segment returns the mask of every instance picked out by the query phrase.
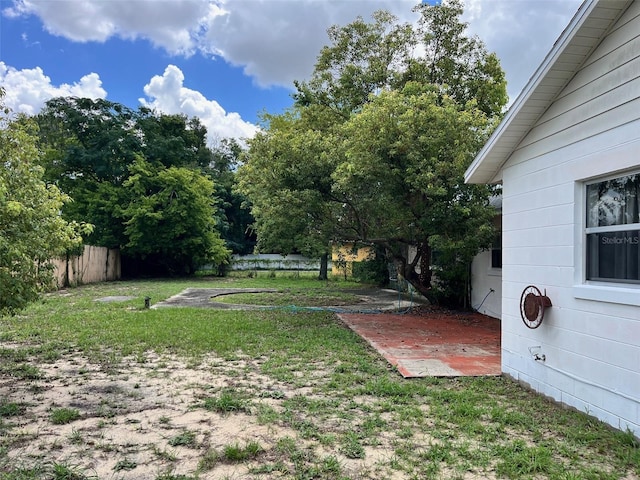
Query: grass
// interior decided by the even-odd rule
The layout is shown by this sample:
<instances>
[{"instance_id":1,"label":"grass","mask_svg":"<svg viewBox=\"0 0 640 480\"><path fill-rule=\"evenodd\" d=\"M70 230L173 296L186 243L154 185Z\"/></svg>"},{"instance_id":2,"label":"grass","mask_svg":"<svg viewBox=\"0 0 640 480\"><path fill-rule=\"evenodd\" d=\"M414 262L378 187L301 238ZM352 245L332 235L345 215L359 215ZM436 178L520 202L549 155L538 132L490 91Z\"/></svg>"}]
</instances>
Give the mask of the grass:
<instances>
[{"instance_id":1,"label":"grass","mask_svg":"<svg viewBox=\"0 0 640 480\"><path fill-rule=\"evenodd\" d=\"M57 408L51 411L50 417L51 423L57 425L61 425L70 423L80 418L80 413L77 409L67 408Z\"/></svg>"},{"instance_id":2,"label":"grass","mask_svg":"<svg viewBox=\"0 0 640 480\"><path fill-rule=\"evenodd\" d=\"M261 446L256 442L250 442L243 446L236 443L225 446L223 452L224 458L228 461L234 463L242 462L257 457L263 450Z\"/></svg>"},{"instance_id":3,"label":"grass","mask_svg":"<svg viewBox=\"0 0 640 480\"><path fill-rule=\"evenodd\" d=\"M119 359L126 355L143 360L147 352L177 355L197 367L201 357L214 354L225 366L251 360L247 365L228 374L223 386L210 386L205 396L194 398L191 407L231 421L239 414L271 432L258 439L211 445L211 439L181 427L164 416L155 425L167 442L152 449L158 462L180 462L180 446L199 456L198 469L189 477L165 473L163 478L197 478L199 474L230 464L244 465L249 478L381 479L393 477L411 479L465 478L556 479L628 479L640 477L640 446L633 435L611 429L583 413L564 409L502 377L404 380L328 311L237 311L198 309L144 309L144 297L150 296L153 303L191 287L266 287L280 290L295 289L297 295L312 297L323 291L357 287L352 283L321 282L304 276L271 278L266 275L249 278L122 282L86 286L51 294L14 317L0 317L0 378L37 387L43 380L42 366L63 356L82 355L110 370L118 370ZM23 432L14 425L22 415L29 415L31 406L18 399L0 397L0 476L3 480L53 478L74 478L93 478L90 473L62 465L57 474L46 461L9 456L9 451L24 445ZM82 412L70 406L57 405L49 411L51 424L61 425L94 415L103 422L112 420L102 412ZM89 449L90 432L68 429L63 441ZM114 467L116 473L136 469L135 454L128 451ZM128 294L136 299L120 303L94 302L97 297ZM96 456L104 454L99 447L109 442L95 443Z\"/></svg>"},{"instance_id":4,"label":"grass","mask_svg":"<svg viewBox=\"0 0 640 480\"><path fill-rule=\"evenodd\" d=\"M3 417L13 417L21 415L25 410L25 406L15 402L8 402L5 400L0 400L0 419Z\"/></svg>"},{"instance_id":5,"label":"grass","mask_svg":"<svg viewBox=\"0 0 640 480\"><path fill-rule=\"evenodd\" d=\"M250 412L250 404L248 400L248 395L233 389L225 389L217 395L218 396L206 398L203 405L205 409L225 414L236 412Z\"/></svg>"},{"instance_id":6,"label":"grass","mask_svg":"<svg viewBox=\"0 0 640 480\"><path fill-rule=\"evenodd\" d=\"M83 480L87 478L82 472L79 472L77 467L73 467L63 464L55 463L53 466L53 478L56 480Z\"/></svg>"},{"instance_id":7,"label":"grass","mask_svg":"<svg viewBox=\"0 0 640 480\"><path fill-rule=\"evenodd\" d=\"M195 448L197 444L196 439L196 433L191 431L186 430L171 438L168 443L169 445L174 447L177 446L184 446L192 448Z\"/></svg>"},{"instance_id":8,"label":"grass","mask_svg":"<svg viewBox=\"0 0 640 480\"><path fill-rule=\"evenodd\" d=\"M132 470L138 467L138 463L134 461L126 458L118 461L113 468L114 471L118 472L124 470Z\"/></svg>"}]
</instances>

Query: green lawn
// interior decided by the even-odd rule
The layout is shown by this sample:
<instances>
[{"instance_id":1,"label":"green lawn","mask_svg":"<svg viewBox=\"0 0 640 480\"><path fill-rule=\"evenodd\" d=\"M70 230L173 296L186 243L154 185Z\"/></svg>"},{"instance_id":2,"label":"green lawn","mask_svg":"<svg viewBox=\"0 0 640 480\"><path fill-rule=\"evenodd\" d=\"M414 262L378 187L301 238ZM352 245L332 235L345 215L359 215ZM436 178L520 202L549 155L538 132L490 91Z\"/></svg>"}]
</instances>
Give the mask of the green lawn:
<instances>
[{"instance_id":1,"label":"green lawn","mask_svg":"<svg viewBox=\"0 0 640 480\"><path fill-rule=\"evenodd\" d=\"M435 479L520 478L543 479L632 479L640 476L640 447L631 434L612 430L586 414L564 409L504 378L403 379L330 312L273 310L265 311L236 311L182 308L144 309L144 298L150 296L153 304L188 287L262 287L295 290L297 298L358 286L343 282L321 282L305 276L276 277L266 274L257 278L193 279L123 282L85 286L48 295L15 317L0 317L0 479L62 478L97 478L69 461L52 460L45 454L33 464L11 455L23 434L16 425L34 407L32 403L9 398L10 386L26 385L35 390L45 382L44 366L64 356L80 356L95 364L117 365L122 357L143 357L150 352L184 359L195 367L213 356L230 365L243 360L243 370L218 387L210 386L203 398L194 399L191 408L220 419L238 415L274 430L287 428L292 434L230 443L216 449L192 431L179 431L153 452L164 467L152 478L361 479ZM74 405L57 405L51 408L51 424L73 423L93 416ZM135 478L137 464L128 456L114 467L114 478ZM182 449L200 456L197 467L187 474L177 472ZM94 299L114 295L130 295L135 300L104 304ZM90 434L76 429L63 442L80 442ZM242 466L242 476L226 473L229 465ZM95 422L108 422L109 418L95 414Z\"/></svg>"}]
</instances>

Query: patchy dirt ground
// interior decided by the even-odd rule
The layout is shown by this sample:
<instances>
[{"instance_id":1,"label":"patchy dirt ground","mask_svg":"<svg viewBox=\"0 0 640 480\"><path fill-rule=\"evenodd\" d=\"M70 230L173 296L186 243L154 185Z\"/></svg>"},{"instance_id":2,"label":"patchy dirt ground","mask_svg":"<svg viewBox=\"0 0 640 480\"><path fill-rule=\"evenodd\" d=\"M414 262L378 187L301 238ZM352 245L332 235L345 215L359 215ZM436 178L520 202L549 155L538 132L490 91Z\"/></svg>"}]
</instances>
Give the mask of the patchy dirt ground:
<instances>
[{"instance_id":1,"label":"patchy dirt ground","mask_svg":"<svg viewBox=\"0 0 640 480\"><path fill-rule=\"evenodd\" d=\"M23 380L0 377L0 397L5 401L23 405L23 415L8 418L11 438L8 455L15 467L29 468L35 465L64 465L86 476L77 478L132 479L183 478L197 474L200 479L233 479L254 478L248 470L266 459L274 460L279 455L273 450L279 440L288 438L304 444L295 430L272 424L261 424L257 413L263 405L276 408L283 399L310 394L312 388L280 384L259 373L261 359L226 361L212 357L191 365L182 360L149 354L142 358L124 358L116 364L95 365L78 355L68 355L52 363L39 366L43 378ZM261 393L259 403L253 401L249 411L214 412L205 408L206 399L214 397L224 387ZM356 460L337 455L344 474L352 478L370 478L369 473L381 470L377 462L390 456L382 445L378 448L367 447L365 458ZM223 458L222 452L229 446L244 447L252 443L260 445L261 452L253 462L235 462ZM80 417L66 424L53 424L52 417L55 411L62 408L76 410ZM400 478L397 473L384 469L373 478ZM283 472L276 472L259 478L284 478Z\"/></svg>"},{"instance_id":2,"label":"patchy dirt ground","mask_svg":"<svg viewBox=\"0 0 640 480\"><path fill-rule=\"evenodd\" d=\"M433 406L425 401L401 405L390 396L361 393L355 396L332 397L330 381L341 365L328 365L319 358L304 372L295 371L293 381L280 381L263 373L269 358L256 358L235 354L231 360L209 355L194 360L149 352L135 357L113 358L96 363L76 352L68 352L48 363L22 359L15 370L0 369L0 478L41 478L60 480L106 479L133 480L220 480L301 478L367 480L405 480L417 478L454 478L458 480L496 479L495 459L479 458L488 450L475 437L452 454L448 450L459 433L459 425L439 422ZM508 443L514 435L522 437L518 448L536 449L527 429L501 440ZM350 432L368 430L367 442L348 444ZM476 405L463 403L455 414L464 417L476 413ZM17 476L16 471L37 468L47 472L43 475ZM474 427L490 433L495 441L490 417ZM1 342L0 349L21 351L26 345ZM239 403L223 396L224 392L234 392L246 401ZM438 312L416 306L415 313L428 313L431 318ZM462 468L466 456L474 454L474 462ZM67 421L55 421L58 414L72 415ZM382 382L380 389L400 387ZM448 455L459 455L458 460L446 461ZM468 324L467 316L456 320ZM52 474L60 466L61 475ZM638 479L631 473L625 479ZM597 465L606 471L607 464ZM291 408L298 401L300 408Z\"/></svg>"},{"instance_id":3,"label":"patchy dirt ground","mask_svg":"<svg viewBox=\"0 0 640 480\"><path fill-rule=\"evenodd\" d=\"M249 359L228 361L212 356L192 361L148 353L141 358L118 358L108 363L96 364L79 354L66 354L52 363L37 365L37 375L27 375L23 378L0 376L0 404L20 404L20 414L1 419L0 436L9 435L7 456L11 465L3 466L0 456L0 474L4 469L63 466L82 474L79 478L138 480L168 478L231 479L255 478L249 470L262 462L277 462L280 454L274 449L282 439L294 441L299 450L311 449L320 457L333 457L340 465L340 474L353 478L404 478L381 464L388 463L391 450L385 442L376 448L367 446L362 459L354 459L337 453L337 449L318 449L300 438L299 432L271 422L261 422L259 413L263 408L280 411L283 400L313 394L313 378L308 385L279 383L259 372L264 359ZM248 308L210 301L216 295L248 291L244 289L187 289L179 295L153 307L196 306L212 308ZM206 408L207 399L215 398L224 388L247 392L252 399L247 410L221 412ZM362 303L352 308L382 309L405 308L416 303L400 301L394 291L362 291ZM259 444L261 451L252 461L230 461L223 453L230 446L244 447ZM76 411L79 417L63 424L56 424L52 417L59 410ZM287 465L271 475L261 474L259 478L286 478ZM20 349L22 345L2 343L2 347ZM100 301L122 301L121 297L107 297Z\"/></svg>"},{"instance_id":4,"label":"patchy dirt ground","mask_svg":"<svg viewBox=\"0 0 640 480\"><path fill-rule=\"evenodd\" d=\"M319 361L311 376L296 382L280 382L261 373L261 365L268 359L240 357L231 361L211 356L192 361L150 353L96 364L78 354L67 353L53 363L38 364L38 376L34 370L28 378L0 375L0 413L7 404L20 405L20 415L0 415L0 475L38 466L50 473L58 466L64 467L61 475L11 476L7 478L152 480L221 480L301 478L371 480L402 480L425 477L397 468L396 452L406 440L401 427L384 430L355 458L340 445L325 443L312 432L305 434L303 424L318 420L313 417L313 402L331 402L318 386L325 381L331 368ZM348 400L349 406L341 405L322 427L324 431L344 432L346 428L363 428L372 421L397 425L389 413L359 415L380 408L376 398L362 395ZM410 441L417 462L428 452L437 451L444 440L428 421L413 431ZM239 408L230 403L223 412L206 407L211 399L220 400L220 391L245 392L250 401ZM480 473L472 471L449 471L445 464L436 478L464 480L497 479L492 467ZM289 421L296 422L296 430L282 421L285 402L297 399L308 403ZM234 460L226 454L228 449L243 450L252 445L259 447L249 459ZM78 417L68 423L56 424L53 417L63 409L76 412ZM264 418L270 411L280 413L280 422ZM430 415L430 406L422 403L419 407L427 420ZM354 420L341 416L350 410L357 412ZM1 347L7 349L24 347L4 342ZM630 480L639 478L631 473L623 478ZM304 473L296 462L306 465Z\"/></svg>"}]
</instances>

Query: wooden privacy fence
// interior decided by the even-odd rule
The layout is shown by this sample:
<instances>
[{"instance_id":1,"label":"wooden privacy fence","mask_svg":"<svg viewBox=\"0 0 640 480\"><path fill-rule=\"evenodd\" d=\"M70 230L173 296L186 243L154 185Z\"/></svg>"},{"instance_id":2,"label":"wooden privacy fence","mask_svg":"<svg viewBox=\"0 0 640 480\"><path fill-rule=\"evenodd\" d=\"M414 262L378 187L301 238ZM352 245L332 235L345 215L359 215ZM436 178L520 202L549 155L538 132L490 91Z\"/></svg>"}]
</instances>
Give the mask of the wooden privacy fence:
<instances>
[{"instance_id":1,"label":"wooden privacy fence","mask_svg":"<svg viewBox=\"0 0 640 480\"><path fill-rule=\"evenodd\" d=\"M65 259L58 259L54 260L54 272L57 284L59 288L81 284L94 283L108 281L119 280L121 276L121 268L120 251L117 249L109 249L105 247L101 247L85 245L82 254L78 256L71 256Z\"/></svg>"}]
</instances>

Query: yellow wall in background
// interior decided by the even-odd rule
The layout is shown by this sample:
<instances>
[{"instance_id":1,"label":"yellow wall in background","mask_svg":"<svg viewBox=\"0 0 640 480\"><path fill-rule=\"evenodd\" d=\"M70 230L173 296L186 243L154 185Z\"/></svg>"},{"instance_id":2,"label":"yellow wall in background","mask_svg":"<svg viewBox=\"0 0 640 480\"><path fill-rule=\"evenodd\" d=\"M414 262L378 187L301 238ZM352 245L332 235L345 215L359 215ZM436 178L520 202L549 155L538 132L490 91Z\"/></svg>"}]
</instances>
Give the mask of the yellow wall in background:
<instances>
[{"instance_id":1,"label":"yellow wall in background","mask_svg":"<svg viewBox=\"0 0 640 480\"><path fill-rule=\"evenodd\" d=\"M350 277L352 275L354 262L360 262L373 259L375 254L373 248L369 246L365 246L354 248L354 244L344 244L340 245L334 245L332 248L332 274L335 275Z\"/></svg>"}]
</instances>

